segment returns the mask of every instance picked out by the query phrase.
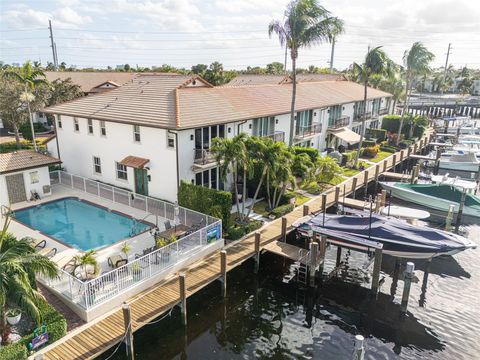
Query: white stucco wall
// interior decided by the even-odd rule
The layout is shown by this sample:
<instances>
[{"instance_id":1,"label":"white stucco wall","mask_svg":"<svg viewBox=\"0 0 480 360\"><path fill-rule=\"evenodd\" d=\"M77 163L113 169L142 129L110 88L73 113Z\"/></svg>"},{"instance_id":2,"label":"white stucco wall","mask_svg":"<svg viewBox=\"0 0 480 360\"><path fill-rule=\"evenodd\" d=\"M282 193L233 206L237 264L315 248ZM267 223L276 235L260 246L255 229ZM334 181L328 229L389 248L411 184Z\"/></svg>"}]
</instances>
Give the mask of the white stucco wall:
<instances>
[{"instance_id":1,"label":"white stucco wall","mask_svg":"<svg viewBox=\"0 0 480 360\"><path fill-rule=\"evenodd\" d=\"M116 166L115 162L119 162L127 156L131 155L149 159L150 161L146 166L150 168L147 174L151 176L151 180L148 185L149 195L171 201L175 201L177 192L176 153L175 148L167 147L167 130L140 126L141 142L134 142L133 125L109 122L105 122L106 130L106 136L100 136L100 121L92 119L93 127L93 134L88 134L87 118L77 118L79 123L79 131L75 133L73 117L67 116L61 116L62 128L59 128L57 118L57 138L60 148L60 158L66 171L75 174L101 181L109 184L135 191L134 169L127 168L127 180L117 178ZM93 160L94 156L101 158L102 175L94 173Z\"/></svg>"},{"instance_id":2,"label":"white stucco wall","mask_svg":"<svg viewBox=\"0 0 480 360\"><path fill-rule=\"evenodd\" d=\"M14 172L9 173L0 175L0 205L8 206L10 205L7 188L6 181L6 177L12 175L22 173L23 175L25 187L27 201L29 201L31 196L31 191L36 191L41 198L51 195L51 191L44 193L43 185L50 185L50 179L49 175L48 166ZM37 172L38 176L38 182L32 184L30 173L34 173L32 172Z\"/></svg>"}]
</instances>

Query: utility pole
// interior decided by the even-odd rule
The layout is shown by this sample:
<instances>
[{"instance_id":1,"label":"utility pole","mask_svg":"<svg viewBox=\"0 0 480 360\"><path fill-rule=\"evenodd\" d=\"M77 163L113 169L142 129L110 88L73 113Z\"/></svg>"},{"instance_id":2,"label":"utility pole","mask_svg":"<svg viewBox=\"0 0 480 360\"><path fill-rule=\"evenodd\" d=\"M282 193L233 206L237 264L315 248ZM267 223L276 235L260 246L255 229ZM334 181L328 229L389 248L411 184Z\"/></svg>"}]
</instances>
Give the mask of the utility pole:
<instances>
[{"instance_id":1,"label":"utility pole","mask_svg":"<svg viewBox=\"0 0 480 360\"><path fill-rule=\"evenodd\" d=\"M53 62L55 70L59 69L58 68L58 61L56 49L56 45L54 41L53 35L52 24L50 19L49 21L49 27L51 43L52 53L53 58Z\"/></svg>"},{"instance_id":2,"label":"utility pole","mask_svg":"<svg viewBox=\"0 0 480 360\"><path fill-rule=\"evenodd\" d=\"M333 64L334 58L335 42L335 37L333 37L331 50L330 67L330 73L333 73Z\"/></svg>"},{"instance_id":3,"label":"utility pole","mask_svg":"<svg viewBox=\"0 0 480 360\"><path fill-rule=\"evenodd\" d=\"M443 86L446 80L446 75L448 64L449 57L451 48L451 43L449 43L447 52L446 57L446 59L444 71L442 85L440 89L440 90L443 95Z\"/></svg>"}]
</instances>

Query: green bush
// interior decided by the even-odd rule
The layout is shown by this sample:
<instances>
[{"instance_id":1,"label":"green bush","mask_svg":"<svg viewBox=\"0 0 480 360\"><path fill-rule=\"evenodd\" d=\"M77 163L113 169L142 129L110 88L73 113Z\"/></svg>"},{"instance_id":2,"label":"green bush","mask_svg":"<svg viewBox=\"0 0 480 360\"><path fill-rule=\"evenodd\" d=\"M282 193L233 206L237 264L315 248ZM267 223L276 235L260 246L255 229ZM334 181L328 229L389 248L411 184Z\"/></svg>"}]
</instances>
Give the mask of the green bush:
<instances>
[{"instance_id":1,"label":"green bush","mask_svg":"<svg viewBox=\"0 0 480 360\"><path fill-rule=\"evenodd\" d=\"M296 155L304 153L308 155L312 161L316 161L316 160L319 156L319 152L316 148L306 147L294 146L293 149Z\"/></svg>"},{"instance_id":2,"label":"green bush","mask_svg":"<svg viewBox=\"0 0 480 360\"><path fill-rule=\"evenodd\" d=\"M33 139L31 129L30 122L26 122L20 126L19 130L21 133L23 138L30 141ZM49 129L45 128L43 124L39 123L34 123L33 125L35 133L44 132L48 130Z\"/></svg>"},{"instance_id":3,"label":"green bush","mask_svg":"<svg viewBox=\"0 0 480 360\"><path fill-rule=\"evenodd\" d=\"M230 218L230 213L232 206L232 194L229 192L216 190L182 181L178 193L178 201L180 206L195 210L208 215L221 218L224 228L228 229Z\"/></svg>"},{"instance_id":4,"label":"green bush","mask_svg":"<svg viewBox=\"0 0 480 360\"><path fill-rule=\"evenodd\" d=\"M304 190L313 195L318 195L322 192L322 188L320 186L317 182L311 182L311 183L303 187Z\"/></svg>"},{"instance_id":5,"label":"green bush","mask_svg":"<svg viewBox=\"0 0 480 360\"><path fill-rule=\"evenodd\" d=\"M387 137L387 130L383 129L375 129L367 128L366 131L366 135L368 138L372 138L376 139L380 141L384 141Z\"/></svg>"},{"instance_id":6,"label":"green bush","mask_svg":"<svg viewBox=\"0 0 480 360\"><path fill-rule=\"evenodd\" d=\"M376 140L374 139L365 139L362 144L362 146L367 147L372 147L376 145Z\"/></svg>"},{"instance_id":7,"label":"green bush","mask_svg":"<svg viewBox=\"0 0 480 360\"><path fill-rule=\"evenodd\" d=\"M398 115L385 115L382 120L382 124L381 128L389 132L396 133L397 133L399 128L400 120L401 117Z\"/></svg>"},{"instance_id":8,"label":"green bush","mask_svg":"<svg viewBox=\"0 0 480 360\"><path fill-rule=\"evenodd\" d=\"M352 150L352 151L345 152L341 155L343 156L342 163L343 164L348 167L349 166L353 166L356 156L357 152L356 150Z\"/></svg>"},{"instance_id":9,"label":"green bush","mask_svg":"<svg viewBox=\"0 0 480 360\"><path fill-rule=\"evenodd\" d=\"M272 215L273 215L277 218L278 218L294 210L294 205L292 204L285 204L287 205L282 205L275 208L271 211Z\"/></svg>"},{"instance_id":10,"label":"green bush","mask_svg":"<svg viewBox=\"0 0 480 360\"><path fill-rule=\"evenodd\" d=\"M381 151L389 152L391 153L395 153L397 151L395 147L387 145L381 145L380 148Z\"/></svg>"},{"instance_id":11,"label":"green bush","mask_svg":"<svg viewBox=\"0 0 480 360\"><path fill-rule=\"evenodd\" d=\"M28 355L28 352L26 346L24 345L22 341L21 341L14 344L7 345L0 348L0 359L5 360L20 360L27 359Z\"/></svg>"},{"instance_id":12,"label":"green bush","mask_svg":"<svg viewBox=\"0 0 480 360\"><path fill-rule=\"evenodd\" d=\"M413 144L413 141L411 140L403 140L399 143L399 147L402 149L404 149Z\"/></svg>"},{"instance_id":13,"label":"green bush","mask_svg":"<svg viewBox=\"0 0 480 360\"><path fill-rule=\"evenodd\" d=\"M282 205L289 204L291 199L297 198L295 192L291 191L285 191L284 195L282 196L280 200L279 205Z\"/></svg>"},{"instance_id":14,"label":"green bush","mask_svg":"<svg viewBox=\"0 0 480 360\"><path fill-rule=\"evenodd\" d=\"M253 220L248 223L249 224L243 225L235 225L228 228L227 235L226 237L230 240L237 240L241 238L245 235L249 233L254 231L262 226L262 222L258 220Z\"/></svg>"}]
</instances>

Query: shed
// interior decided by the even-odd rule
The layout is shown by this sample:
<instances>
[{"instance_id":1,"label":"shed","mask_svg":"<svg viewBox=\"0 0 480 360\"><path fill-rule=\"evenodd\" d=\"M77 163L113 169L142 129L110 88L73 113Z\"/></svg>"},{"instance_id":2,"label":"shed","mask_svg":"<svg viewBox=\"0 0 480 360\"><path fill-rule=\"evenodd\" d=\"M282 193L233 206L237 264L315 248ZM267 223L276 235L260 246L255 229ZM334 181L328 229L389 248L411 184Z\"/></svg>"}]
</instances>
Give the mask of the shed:
<instances>
[{"instance_id":1,"label":"shed","mask_svg":"<svg viewBox=\"0 0 480 360\"><path fill-rule=\"evenodd\" d=\"M51 195L51 186L48 166L61 163L59 159L30 150L22 150L13 152L0 154L0 205L7 206L19 202L31 200L34 194L38 194L41 198L45 196Z\"/></svg>"}]
</instances>

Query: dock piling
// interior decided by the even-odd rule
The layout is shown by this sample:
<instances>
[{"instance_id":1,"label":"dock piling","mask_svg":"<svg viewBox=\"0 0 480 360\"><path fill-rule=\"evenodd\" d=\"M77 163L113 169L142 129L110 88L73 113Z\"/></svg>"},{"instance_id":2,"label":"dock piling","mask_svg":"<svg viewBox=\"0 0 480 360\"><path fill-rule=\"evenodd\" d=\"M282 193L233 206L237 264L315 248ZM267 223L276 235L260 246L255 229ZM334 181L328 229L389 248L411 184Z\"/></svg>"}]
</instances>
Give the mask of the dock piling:
<instances>
[{"instance_id":1,"label":"dock piling","mask_svg":"<svg viewBox=\"0 0 480 360\"><path fill-rule=\"evenodd\" d=\"M325 258L327 243L327 236L325 235L321 235L319 253L319 275L322 276L323 272Z\"/></svg>"},{"instance_id":2,"label":"dock piling","mask_svg":"<svg viewBox=\"0 0 480 360\"><path fill-rule=\"evenodd\" d=\"M316 265L319 250L318 249L318 243L314 241L310 243L310 248L309 269L309 286L311 287L315 287L315 275L316 269L317 263Z\"/></svg>"},{"instance_id":3,"label":"dock piling","mask_svg":"<svg viewBox=\"0 0 480 360\"><path fill-rule=\"evenodd\" d=\"M396 162L397 164L396 159L396 153L394 153L392 157L393 160L392 165L392 172L396 172Z\"/></svg>"},{"instance_id":4,"label":"dock piling","mask_svg":"<svg viewBox=\"0 0 480 360\"><path fill-rule=\"evenodd\" d=\"M220 256L221 264L220 262L221 274L221 279L220 277L221 285L221 291L222 297L226 297L227 283L227 254L225 250L220 251L221 258Z\"/></svg>"},{"instance_id":5,"label":"dock piling","mask_svg":"<svg viewBox=\"0 0 480 360\"><path fill-rule=\"evenodd\" d=\"M336 263L336 267L338 267L340 265L342 253L342 249L341 246L337 246Z\"/></svg>"},{"instance_id":6,"label":"dock piling","mask_svg":"<svg viewBox=\"0 0 480 360\"><path fill-rule=\"evenodd\" d=\"M123 313L125 332L126 355L129 360L134 360L134 356L133 335L131 319L131 315L130 308L128 303L124 302L122 307Z\"/></svg>"},{"instance_id":7,"label":"dock piling","mask_svg":"<svg viewBox=\"0 0 480 360\"><path fill-rule=\"evenodd\" d=\"M285 216L284 215L281 219L282 222L281 227L281 241L286 242L287 226L287 220Z\"/></svg>"},{"instance_id":8,"label":"dock piling","mask_svg":"<svg viewBox=\"0 0 480 360\"><path fill-rule=\"evenodd\" d=\"M450 204L449 207L446 217L445 224L445 229L446 231L450 231L451 230L451 226L454 214L455 206L454 204Z\"/></svg>"},{"instance_id":9,"label":"dock piling","mask_svg":"<svg viewBox=\"0 0 480 360\"><path fill-rule=\"evenodd\" d=\"M179 276L179 282L180 298L181 318L182 325L186 326L187 324L187 307L186 286L186 277L185 273L180 273Z\"/></svg>"},{"instance_id":10,"label":"dock piling","mask_svg":"<svg viewBox=\"0 0 480 360\"><path fill-rule=\"evenodd\" d=\"M378 163L375 167L375 178L374 176L375 182L375 193L377 190L378 184L378 180L380 172L380 166Z\"/></svg>"},{"instance_id":11,"label":"dock piling","mask_svg":"<svg viewBox=\"0 0 480 360\"><path fill-rule=\"evenodd\" d=\"M309 215L310 211L309 210L309 206L307 205L303 205L303 216L305 216Z\"/></svg>"},{"instance_id":12,"label":"dock piling","mask_svg":"<svg viewBox=\"0 0 480 360\"><path fill-rule=\"evenodd\" d=\"M259 270L260 258L260 244L261 236L260 232L255 232L255 248L254 267L254 273L257 274Z\"/></svg>"},{"instance_id":13,"label":"dock piling","mask_svg":"<svg viewBox=\"0 0 480 360\"><path fill-rule=\"evenodd\" d=\"M337 185L335 188L335 204L337 207L338 209L340 194L340 187Z\"/></svg>"},{"instance_id":14,"label":"dock piling","mask_svg":"<svg viewBox=\"0 0 480 360\"><path fill-rule=\"evenodd\" d=\"M357 335L355 336L354 347L353 360L363 360L364 358L365 351L364 346L364 337L361 335Z\"/></svg>"},{"instance_id":15,"label":"dock piling","mask_svg":"<svg viewBox=\"0 0 480 360\"><path fill-rule=\"evenodd\" d=\"M464 206L466 198L466 190L464 189L462 193L460 202L457 216L455 226L455 233L457 233L458 235L460 225L461 225L463 213Z\"/></svg>"},{"instance_id":16,"label":"dock piling","mask_svg":"<svg viewBox=\"0 0 480 360\"><path fill-rule=\"evenodd\" d=\"M322 194L321 209L324 214L326 211L327 196L326 194Z\"/></svg>"},{"instance_id":17,"label":"dock piling","mask_svg":"<svg viewBox=\"0 0 480 360\"><path fill-rule=\"evenodd\" d=\"M372 288L371 288L373 293L378 293L379 284L380 274L382 259L382 249L375 249L375 255L373 272L372 281Z\"/></svg>"},{"instance_id":18,"label":"dock piling","mask_svg":"<svg viewBox=\"0 0 480 360\"><path fill-rule=\"evenodd\" d=\"M414 275L414 269L415 267L413 262L407 262L405 271L404 272L404 286L401 303L400 309L401 313L405 314L407 311L409 296L411 286L411 282Z\"/></svg>"},{"instance_id":19,"label":"dock piling","mask_svg":"<svg viewBox=\"0 0 480 360\"><path fill-rule=\"evenodd\" d=\"M355 175L355 177L353 177L352 182L352 198L355 199L355 196L357 184L358 179Z\"/></svg>"},{"instance_id":20,"label":"dock piling","mask_svg":"<svg viewBox=\"0 0 480 360\"><path fill-rule=\"evenodd\" d=\"M365 188L364 193L364 197L366 198L368 194L368 184L369 172L370 171L366 170L364 172L364 184Z\"/></svg>"}]
</instances>

